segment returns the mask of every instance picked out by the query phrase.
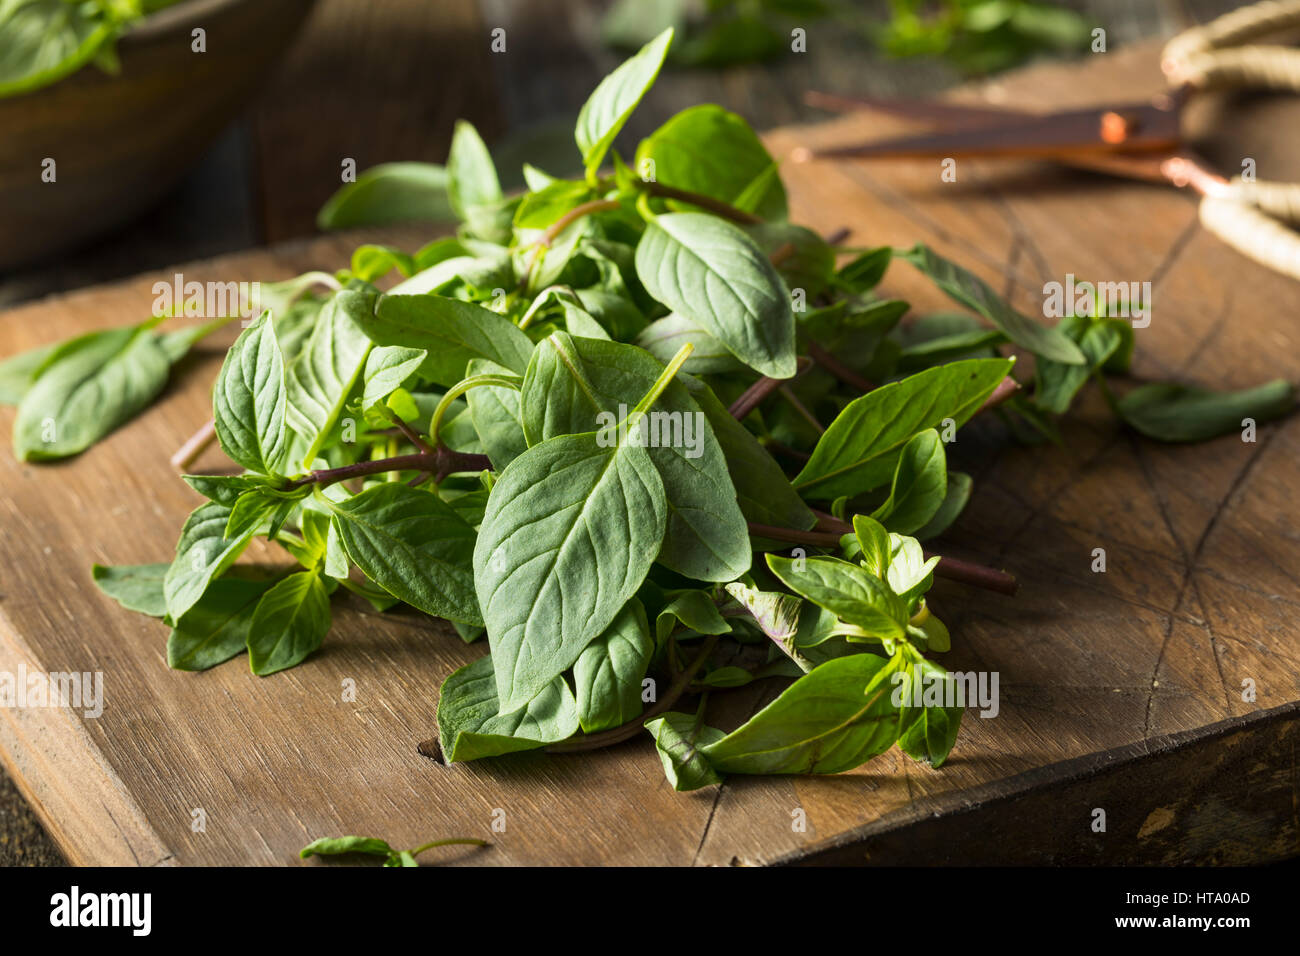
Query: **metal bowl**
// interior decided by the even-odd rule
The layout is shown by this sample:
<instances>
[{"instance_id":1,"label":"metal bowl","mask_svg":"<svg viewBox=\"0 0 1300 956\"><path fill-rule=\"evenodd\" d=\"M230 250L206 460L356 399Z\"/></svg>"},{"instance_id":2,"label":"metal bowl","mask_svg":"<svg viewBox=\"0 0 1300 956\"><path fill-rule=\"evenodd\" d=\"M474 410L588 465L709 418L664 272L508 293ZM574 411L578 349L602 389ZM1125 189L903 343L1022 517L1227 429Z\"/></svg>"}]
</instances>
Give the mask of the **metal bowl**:
<instances>
[{"instance_id":1,"label":"metal bowl","mask_svg":"<svg viewBox=\"0 0 1300 956\"><path fill-rule=\"evenodd\" d=\"M229 123L246 106L305 20L315 0L188 0L139 20L117 43L121 73L109 76L93 65L36 92L0 100L0 272L40 261L114 228L142 212L171 189ZM206 52L192 52L194 29L205 30ZM52 183L42 178L54 159Z\"/></svg>"}]
</instances>

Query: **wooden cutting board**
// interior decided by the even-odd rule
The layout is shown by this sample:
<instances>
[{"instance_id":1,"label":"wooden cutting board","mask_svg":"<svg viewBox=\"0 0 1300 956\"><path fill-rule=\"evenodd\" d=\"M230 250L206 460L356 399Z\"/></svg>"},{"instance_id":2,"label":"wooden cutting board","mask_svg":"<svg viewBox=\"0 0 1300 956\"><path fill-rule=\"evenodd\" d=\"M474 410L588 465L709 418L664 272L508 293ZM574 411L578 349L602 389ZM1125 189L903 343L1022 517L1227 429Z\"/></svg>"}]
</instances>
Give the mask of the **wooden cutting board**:
<instances>
[{"instance_id":1,"label":"wooden cutting board","mask_svg":"<svg viewBox=\"0 0 1300 956\"><path fill-rule=\"evenodd\" d=\"M402 847L447 835L486 836L492 849L444 854L446 863L746 864L780 862L1246 862L1300 853L1296 769L1300 691L1300 547L1292 493L1300 418L1261 428L1253 444L1232 435L1198 447L1159 446L1118 428L1094 393L1068 421L1065 447L1017 447L992 417L963 430L950 455L976 478L974 501L941 549L1013 570L1023 587L1012 599L940 581L933 603L954 634L948 668L998 672L1001 710L990 720L968 713L950 763L932 772L892 751L853 773L823 778L741 778L689 795L671 791L648 738L593 755L526 755L446 768L416 752L434 734L437 687L446 674L484 652L417 614L378 615L353 600L336 603L336 625L321 652L289 672L258 679L239 660L198 675L167 670L163 624L120 609L90 584L89 565L168 561L184 517L200 500L170 469L167 457L210 413L208 395L225 343L216 342L182 364L158 405L76 460L51 466L23 465L0 453L0 671L102 671L106 706L98 720L68 710L0 708L0 754L71 862L99 864L283 864L314 837L347 833L381 836ZM1192 198L1164 189L1023 165L961 162L956 183L941 183L937 164L786 166L793 218L825 232L848 225L861 245L926 243L984 275L1028 314L1040 313L1044 281L1079 278L1154 283L1153 322L1137 334L1137 374L1229 388L1300 374L1300 287L1247 262L1198 228ZM1033 108L1136 98L1160 89L1155 47L1146 45L1072 66L1033 69L967 95ZM33 303L0 316L0 355L148 314L155 275ZM1261 178L1300 180L1300 103L1255 101L1223 107L1209 153L1227 171L1253 157ZM326 238L176 267L188 280L267 280L344 264L358 236ZM895 131L893 123L853 118L769 135L773 152ZM884 286L923 310L949 306L901 264ZM410 248L428 238L421 229L367 235ZM756 709L771 688L740 691L742 709ZM1106 549L1106 573L1092 572L1094 548ZM1 409L0 428L8 435L14 411ZM197 467L223 466L214 450Z\"/></svg>"}]
</instances>

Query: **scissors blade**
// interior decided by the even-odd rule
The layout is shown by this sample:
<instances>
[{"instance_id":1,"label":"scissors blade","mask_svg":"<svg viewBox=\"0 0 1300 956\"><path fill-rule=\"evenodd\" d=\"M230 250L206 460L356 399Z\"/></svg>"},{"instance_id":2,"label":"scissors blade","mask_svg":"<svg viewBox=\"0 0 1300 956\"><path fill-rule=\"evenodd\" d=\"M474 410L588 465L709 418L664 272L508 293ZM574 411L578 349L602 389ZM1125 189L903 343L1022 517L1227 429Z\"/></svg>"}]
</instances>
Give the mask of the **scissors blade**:
<instances>
[{"instance_id":1,"label":"scissors blade","mask_svg":"<svg viewBox=\"0 0 1300 956\"><path fill-rule=\"evenodd\" d=\"M1149 102L1130 106L1076 110L1040 115L1003 115L1001 121L891 139L868 144L812 150L813 158L855 157L870 158L1016 157L1062 159L1085 153L1172 151L1181 144L1177 109Z\"/></svg>"}]
</instances>

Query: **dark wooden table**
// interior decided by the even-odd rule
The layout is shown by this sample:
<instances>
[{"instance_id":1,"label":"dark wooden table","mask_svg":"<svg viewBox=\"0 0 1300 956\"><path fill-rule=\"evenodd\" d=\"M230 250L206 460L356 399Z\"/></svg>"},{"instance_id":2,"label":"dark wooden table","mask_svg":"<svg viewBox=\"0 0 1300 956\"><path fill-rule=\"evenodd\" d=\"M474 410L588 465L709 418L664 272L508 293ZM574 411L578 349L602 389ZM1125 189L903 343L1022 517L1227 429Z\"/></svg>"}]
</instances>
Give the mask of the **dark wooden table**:
<instances>
[{"instance_id":1,"label":"dark wooden table","mask_svg":"<svg viewBox=\"0 0 1300 956\"><path fill-rule=\"evenodd\" d=\"M0 279L0 305L7 305L184 261L312 234L315 210L338 185L339 163L351 156L361 169L385 160L443 160L455 118L471 118L513 169L527 155L556 170L572 152L571 120L595 82L619 60L596 42L596 21L603 4L594 0L399 0L375 7L340 0L323 0L275 79L241 121L232 127L172 195L133 225L60 261ZM819 118L799 98L807 88L921 96L961 79L951 69L934 62L884 60L853 36L812 26L808 52L771 64L721 72L685 71L667 74L628 130L629 139L644 134L683 106L705 101L719 102L767 128ZM1237 5L1223 0L1135 3L1124 0L1088 0L1080 5L1107 28L1111 45L1172 31ZM62 859L0 770L0 865L57 864ZM495 27L506 29L507 54L490 54L486 36Z\"/></svg>"}]
</instances>

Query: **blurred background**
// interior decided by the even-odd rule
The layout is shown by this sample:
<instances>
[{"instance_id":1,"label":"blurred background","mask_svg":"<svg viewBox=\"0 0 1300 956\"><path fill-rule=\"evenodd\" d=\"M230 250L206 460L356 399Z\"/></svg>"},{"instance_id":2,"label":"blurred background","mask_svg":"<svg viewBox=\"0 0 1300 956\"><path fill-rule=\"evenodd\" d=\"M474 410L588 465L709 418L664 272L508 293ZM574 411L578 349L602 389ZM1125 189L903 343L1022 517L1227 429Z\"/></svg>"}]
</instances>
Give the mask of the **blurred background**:
<instances>
[{"instance_id":1,"label":"blurred background","mask_svg":"<svg viewBox=\"0 0 1300 956\"><path fill-rule=\"evenodd\" d=\"M492 149L507 188L520 184L523 159L558 175L578 166L572 121L594 85L636 46L672 22L680 35L669 66L622 136L633 143L685 106L713 101L744 116L759 130L827 116L803 104L804 90L919 97L1038 58L1065 58L1087 52L1093 27L1105 28L1107 48L1172 33L1241 5L1230 0L696 0L102 0L13 0L0 4L0 307L225 252L312 236L320 206L339 188L345 159L360 171L384 161L444 161L456 118L471 119ZM63 861L8 778L0 771L0 865L58 865ZM791 30L805 30L806 53L791 51ZM41 179L46 159L55 159L58 187Z\"/></svg>"}]
</instances>

